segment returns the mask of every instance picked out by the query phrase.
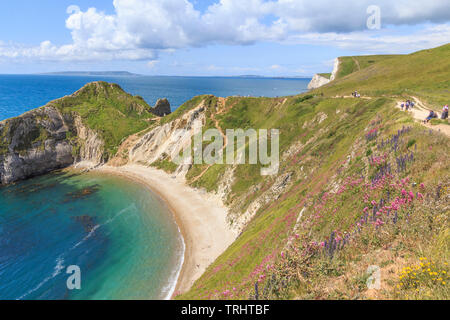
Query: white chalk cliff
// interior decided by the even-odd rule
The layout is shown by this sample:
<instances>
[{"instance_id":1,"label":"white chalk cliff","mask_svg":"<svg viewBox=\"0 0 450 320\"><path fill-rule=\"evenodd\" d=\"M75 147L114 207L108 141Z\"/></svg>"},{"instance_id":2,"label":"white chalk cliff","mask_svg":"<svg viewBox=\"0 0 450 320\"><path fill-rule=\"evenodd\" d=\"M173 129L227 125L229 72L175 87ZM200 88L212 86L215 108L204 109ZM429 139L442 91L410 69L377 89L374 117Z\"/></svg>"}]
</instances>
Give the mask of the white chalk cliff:
<instances>
[{"instance_id":1,"label":"white chalk cliff","mask_svg":"<svg viewBox=\"0 0 450 320\"><path fill-rule=\"evenodd\" d=\"M339 69L339 63L340 63L338 58L336 58L334 62L334 67L330 78L327 78L319 74L315 74L312 79L310 83L308 85L308 90L311 90L316 89L323 86L336 79L337 73Z\"/></svg>"}]
</instances>

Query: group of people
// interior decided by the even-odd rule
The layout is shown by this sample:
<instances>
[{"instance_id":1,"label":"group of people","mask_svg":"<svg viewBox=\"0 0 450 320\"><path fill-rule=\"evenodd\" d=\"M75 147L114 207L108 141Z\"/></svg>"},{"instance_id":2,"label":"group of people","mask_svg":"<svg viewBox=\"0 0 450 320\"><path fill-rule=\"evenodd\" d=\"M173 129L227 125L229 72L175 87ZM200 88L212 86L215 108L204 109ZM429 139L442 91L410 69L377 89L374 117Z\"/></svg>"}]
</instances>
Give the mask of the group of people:
<instances>
[{"instance_id":1,"label":"group of people","mask_svg":"<svg viewBox=\"0 0 450 320\"><path fill-rule=\"evenodd\" d=\"M401 109L407 111L410 109L412 109L415 105L414 101L408 100L406 102L401 104Z\"/></svg>"},{"instance_id":2,"label":"group of people","mask_svg":"<svg viewBox=\"0 0 450 320\"><path fill-rule=\"evenodd\" d=\"M424 123L427 123L432 119L438 118L438 114L432 110L430 110L430 112L428 116L424 121ZM448 112L449 108L447 103L446 105L444 105L442 112L441 119L444 119L442 120L448 119Z\"/></svg>"},{"instance_id":3,"label":"group of people","mask_svg":"<svg viewBox=\"0 0 450 320\"><path fill-rule=\"evenodd\" d=\"M360 98L362 96L357 92L359 91L354 91L353 93L352 91L352 96L356 98Z\"/></svg>"}]
</instances>

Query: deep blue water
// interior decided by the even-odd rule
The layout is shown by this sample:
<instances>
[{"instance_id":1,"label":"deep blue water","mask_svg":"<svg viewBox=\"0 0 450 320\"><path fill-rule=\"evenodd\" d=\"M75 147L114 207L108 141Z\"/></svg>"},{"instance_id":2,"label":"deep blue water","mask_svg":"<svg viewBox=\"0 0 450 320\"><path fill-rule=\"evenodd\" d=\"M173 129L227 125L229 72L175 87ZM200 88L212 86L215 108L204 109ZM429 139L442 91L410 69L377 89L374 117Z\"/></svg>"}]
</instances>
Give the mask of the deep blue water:
<instances>
[{"instance_id":1,"label":"deep blue water","mask_svg":"<svg viewBox=\"0 0 450 320\"><path fill-rule=\"evenodd\" d=\"M168 98L174 110L188 100L198 95L209 94L224 97L236 95L247 96L264 96L271 97L293 95L305 92L310 79L282 79L260 78L231 78L209 77L152 77L148 76L130 77L79 76L15 75L0 75L0 120L18 116L27 111L44 105L50 101L75 92L87 83L100 80L119 84L126 91L134 95L141 95L150 105L154 105L158 98Z\"/></svg>"}]
</instances>

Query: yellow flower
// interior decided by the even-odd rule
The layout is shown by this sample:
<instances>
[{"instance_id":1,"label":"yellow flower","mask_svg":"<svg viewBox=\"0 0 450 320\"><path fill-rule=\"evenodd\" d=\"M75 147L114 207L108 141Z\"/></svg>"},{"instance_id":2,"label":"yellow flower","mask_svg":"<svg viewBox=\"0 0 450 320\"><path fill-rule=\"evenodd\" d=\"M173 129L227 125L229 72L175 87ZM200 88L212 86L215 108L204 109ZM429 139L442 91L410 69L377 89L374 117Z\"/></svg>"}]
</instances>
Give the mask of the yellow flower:
<instances>
[{"instance_id":1,"label":"yellow flower","mask_svg":"<svg viewBox=\"0 0 450 320\"><path fill-rule=\"evenodd\" d=\"M441 283L444 285L447 283L444 281Z\"/></svg>"}]
</instances>

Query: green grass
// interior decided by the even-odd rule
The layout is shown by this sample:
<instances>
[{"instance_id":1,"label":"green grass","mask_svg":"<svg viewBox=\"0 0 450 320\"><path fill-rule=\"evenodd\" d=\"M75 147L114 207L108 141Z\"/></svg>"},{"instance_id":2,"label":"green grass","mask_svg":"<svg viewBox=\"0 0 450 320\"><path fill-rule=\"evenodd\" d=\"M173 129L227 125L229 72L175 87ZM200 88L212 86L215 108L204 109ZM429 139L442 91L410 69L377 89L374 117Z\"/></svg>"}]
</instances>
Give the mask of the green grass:
<instances>
[{"instance_id":1,"label":"green grass","mask_svg":"<svg viewBox=\"0 0 450 320\"><path fill-rule=\"evenodd\" d=\"M188 292L177 297L183 299L224 299L223 291L231 290L233 299L247 299L253 295L255 282L273 285L264 298L291 299L362 299L371 298L365 287L367 265L379 265L387 271L386 288L379 292L381 298L428 298L449 299L448 289L424 277L418 292L416 286L396 291L398 267L415 264L423 255L433 260L441 272L449 256L448 211L444 200L448 199L450 167L447 160L450 149L447 136L425 128L394 107L398 98L416 95L436 109L449 100L450 45L408 55L343 57L337 80L314 91L296 96L277 98L252 98L232 97L227 99L224 113L218 114L218 98L209 95L199 96L187 102L171 115L161 119L161 125L176 120L200 104L206 108L206 129L215 127L214 117L222 129L279 129L281 164L277 177L261 177L259 165L236 165L226 202L230 210L230 221L238 219L254 201L268 195L277 178L286 175L291 177L287 186L278 196L265 201L234 243L212 263ZM52 102L64 115L78 114L86 125L99 133L104 140L107 156L114 155L121 141L131 134L149 128L150 108L142 99L128 95L115 85L100 83L88 85L75 95ZM350 244L331 258L312 245L328 239L332 231L343 232L352 231L364 208L390 191L398 193L397 185L407 178L411 180L402 187L425 194L427 202L416 202L401 213L398 225L388 224L381 230L369 225L358 233ZM391 183L373 190L367 184L376 174L381 166L369 164L371 157L387 156L395 168L395 158L414 151L416 161L408 164L404 171L394 172ZM210 192L217 191L220 181L230 167L226 165L193 165L185 177L195 188L203 188ZM409 133L401 137L396 152L381 144L404 127L411 126ZM14 129L16 122L4 122L0 135L0 155L9 144L5 131ZM36 144L45 139L45 133L34 129L25 141L27 145ZM152 165L171 173L177 166L165 157ZM292 237L299 213L305 207L293 244L298 251L286 247L288 239ZM369 100L340 98L335 96L347 95L355 90L373 98ZM377 130L377 137L372 140L365 139L369 130ZM434 195L441 184L441 201ZM71 130L67 139L78 139ZM195 179L206 170L200 179Z\"/></svg>"},{"instance_id":2,"label":"green grass","mask_svg":"<svg viewBox=\"0 0 450 320\"><path fill-rule=\"evenodd\" d=\"M123 139L133 134L141 131L150 126L148 120L154 118L149 105L144 102L141 98L132 96L123 91L118 85L110 84L103 82L88 84L75 95L67 97L49 103L58 108L64 114L76 114L80 116L84 124L99 133L105 144L105 158L107 159L115 155Z\"/></svg>"},{"instance_id":3,"label":"green grass","mask_svg":"<svg viewBox=\"0 0 450 320\"><path fill-rule=\"evenodd\" d=\"M327 79L330 79L332 74L330 73L319 73L318 75Z\"/></svg>"},{"instance_id":4,"label":"green grass","mask_svg":"<svg viewBox=\"0 0 450 320\"><path fill-rule=\"evenodd\" d=\"M339 58L340 65L339 66L339 70L336 76L336 79L339 79L361 70L365 69L373 65L396 57L397 56L391 55L371 55L369 56L342 57Z\"/></svg>"},{"instance_id":5,"label":"green grass","mask_svg":"<svg viewBox=\"0 0 450 320\"><path fill-rule=\"evenodd\" d=\"M199 187L203 188L207 191L210 192L217 191L218 187L218 182L225 172L227 166L223 165L218 165L218 164L210 167L204 175L193 184L194 187ZM201 172L197 172L198 174Z\"/></svg>"},{"instance_id":6,"label":"green grass","mask_svg":"<svg viewBox=\"0 0 450 320\"><path fill-rule=\"evenodd\" d=\"M22 154L32 147L44 148L44 143L52 135L45 128L44 122L47 116L45 112L45 107L53 107L57 109L64 119L68 128L66 139L71 143L74 157L78 156L84 142L77 138L74 118L79 116L83 124L98 133L104 144L103 159L107 160L115 155L120 145L126 137L144 130L154 124L148 120L155 118L150 107L142 98L133 96L125 92L117 85L104 82L96 82L88 84L74 94L51 102L41 108L31 111L32 116L22 116L10 119L4 121L0 133L0 154L6 154L11 143L10 139L19 128L27 127L26 134L22 134L20 141L14 148L15 152Z\"/></svg>"},{"instance_id":7,"label":"green grass","mask_svg":"<svg viewBox=\"0 0 450 320\"><path fill-rule=\"evenodd\" d=\"M161 124L164 124L173 121L177 119L192 109L198 106L202 101L205 103L205 107L209 106L217 101L217 98L214 97L209 95L202 95L200 96L194 97L194 98L188 101L181 106L174 112L171 114L165 117L161 120Z\"/></svg>"},{"instance_id":8,"label":"green grass","mask_svg":"<svg viewBox=\"0 0 450 320\"><path fill-rule=\"evenodd\" d=\"M280 128L280 154L284 154L296 143L297 149L281 160L279 176L291 172L292 181L279 197L264 204L236 241L210 266L189 292L177 297L181 299L246 299L253 295L255 283L260 275L266 276L259 286L265 286L269 277L275 277L268 297L278 299L358 299L369 298L365 283L368 278L366 271L368 265L376 264L388 269L404 265L405 261L414 261L425 254L441 264L448 260L448 215L439 203L431 201L431 206L417 204L412 208L414 215L408 220L403 217L397 226L387 226L381 234L374 227L363 230L356 240L332 259L322 254L305 254L305 244L326 239L333 230L351 230L366 205L363 200L368 189L365 185L354 186L327 200L322 200L325 194L333 194L346 179L363 177L366 182L375 175L377 168L368 164L368 158L382 154L377 145L382 139L386 140L404 126L411 126L411 131L400 142L400 147L390 160L395 162L395 156L414 151L417 159L402 172L395 175L396 180L408 177L418 185L424 182L428 196L432 197L438 183L444 184L448 194L449 166L445 156L450 152L447 137L435 132L430 133L411 118L394 107L398 97L416 95L437 107L449 99L450 45L403 56L370 56L345 58L337 80L310 93L292 97L272 99L266 98L229 98L227 102L228 112L216 116L222 128ZM243 165L235 168L234 179L227 202L235 219L247 209L252 202L269 190L276 177L260 177L259 166ZM209 190L216 190L218 181L227 166L216 167L195 183L195 187L205 187ZM298 214L304 207L308 208L297 231L300 256L286 249L287 239L291 236ZM391 271L393 276L386 280L386 289L380 293L380 297L405 299L407 293L395 293L396 271ZM425 292L431 291L431 296L440 299L449 297L448 289L426 283L422 293L413 297L425 297ZM346 95L355 90L374 98L370 100L333 98L337 95ZM365 133L376 128L379 132L377 141L366 141ZM317 220L314 207L323 201L321 218ZM203 169L195 165L187 175L197 176ZM377 191L370 196L377 197L384 193ZM230 290L231 296L222 295L225 290ZM281 258L281 252L289 255L288 259Z\"/></svg>"},{"instance_id":9,"label":"green grass","mask_svg":"<svg viewBox=\"0 0 450 320\"><path fill-rule=\"evenodd\" d=\"M351 57L344 58L340 69L338 79L323 87L315 90L315 92L319 92L329 96L336 95L348 95L356 89L363 95L372 96L388 95L389 96L402 96L409 97L412 95L417 95L436 108L441 108L443 104L448 103L448 99L450 92L450 81L448 77L448 70L450 70L450 44L448 44L437 48L420 51L409 55L385 56L378 60L370 57L355 57L360 63L362 70L358 71L355 63ZM376 62L368 64L372 60Z\"/></svg>"},{"instance_id":10,"label":"green grass","mask_svg":"<svg viewBox=\"0 0 450 320\"><path fill-rule=\"evenodd\" d=\"M178 165L177 165L171 161L166 159L162 160L158 160L152 163L152 166L157 168L163 170L168 173L173 173L177 169Z\"/></svg>"},{"instance_id":11,"label":"green grass","mask_svg":"<svg viewBox=\"0 0 450 320\"><path fill-rule=\"evenodd\" d=\"M437 125L441 124L450 125L449 121L447 120L449 119L431 119L430 121L431 125Z\"/></svg>"},{"instance_id":12,"label":"green grass","mask_svg":"<svg viewBox=\"0 0 450 320\"><path fill-rule=\"evenodd\" d=\"M223 116L221 123L222 128L232 125L270 127L280 128L281 144L281 154L297 140L306 142L315 137L320 144L309 143L301 153L294 156L299 157L311 158L300 165L289 161L283 162L280 171L285 172L291 171L300 172L300 166L318 168L317 177L324 177L330 175L338 162L344 158L356 136L360 135L363 129L378 111L385 110L392 105L392 101L383 98L369 103L360 100L312 98L298 103L298 98L292 97L276 112L271 112L276 102L271 99L264 100L247 98L234 101L235 106L228 114ZM290 194L282 201L276 201L277 205L272 209L262 208L244 233L222 257L218 259L199 281L200 290L194 289L182 298L198 298L202 297L218 286L225 290L225 282L241 283L267 255L279 250L288 235L294 216L290 210L301 196L308 192L309 188L324 182L324 181L302 181L303 186L294 193ZM242 213L254 199L264 191L267 180L261 177L258 165L243 165L236 167L235 178L228 202ZM336 121L336 109L342 114L347 114L344 121ZM250 281L242 285L243 295L253 285ZM320 123L318 119L314 121L319 112L329 116ZM235 260L240 260L231 268L218 268ZM248 190L254 186L259 186L260 190L249 195ZM245 258L240 258L243 252L247 252ZM263 236L269 241L261 242ZM303 129L305 122L310 124ZM251 253L245 250L250 247ZM325 154L331 155L324 159ZM196 186L201 185L201 179Z\"/></svg>"}]
</instances>

